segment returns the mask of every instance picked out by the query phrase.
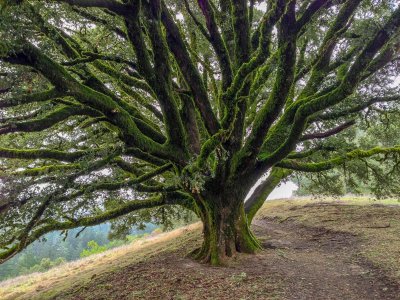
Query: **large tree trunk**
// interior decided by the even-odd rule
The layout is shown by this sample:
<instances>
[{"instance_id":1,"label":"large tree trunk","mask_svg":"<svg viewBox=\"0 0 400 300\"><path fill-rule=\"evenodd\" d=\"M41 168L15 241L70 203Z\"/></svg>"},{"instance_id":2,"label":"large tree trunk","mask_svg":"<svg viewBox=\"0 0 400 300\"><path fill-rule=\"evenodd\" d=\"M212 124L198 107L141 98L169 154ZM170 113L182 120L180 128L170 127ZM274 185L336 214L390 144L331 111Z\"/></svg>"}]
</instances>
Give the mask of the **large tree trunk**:
<instances>
[{"instance_id":1,"label":"large tree trunk","mask_svg":"<svg viewBox=\"0 0 400 300\"><path fill-rule=\"evenodd\" d=\"M260 244L252 233L249 227L242 202L236 203L231 203L227 205L221 205L221 201L217 206L218 201L202 201L200 209L200 214L203 224L203 232L204 240L202 246L194 252L195 258L204 262L210 263L213 265L220 265L225 263L228 257L231 257L237 253L252 253L261 248Z\"/></svg>"}]
</instances>

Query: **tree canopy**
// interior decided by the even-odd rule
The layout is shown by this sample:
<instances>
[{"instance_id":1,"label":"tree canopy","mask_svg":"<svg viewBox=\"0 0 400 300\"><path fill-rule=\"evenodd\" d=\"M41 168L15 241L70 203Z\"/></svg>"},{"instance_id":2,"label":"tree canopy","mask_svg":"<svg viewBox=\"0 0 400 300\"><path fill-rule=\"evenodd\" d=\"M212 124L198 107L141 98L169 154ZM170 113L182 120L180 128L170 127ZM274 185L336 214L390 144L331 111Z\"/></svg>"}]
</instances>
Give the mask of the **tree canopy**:
<instances>
[{"instance_id":1,"label":"tree canopy","mask_svg":"<svg viewBox=\"0 0 400 300\"><path fill-rule=\"evenodd\" d=\"M48 232L90 226L112 220L124 227L153 219L162 219L192 211L203 221L204 243L193 254L198 258L217 265L236 252L252 252L261 247L249 228L252 219L270 192L283 181L293 176L316 175L319 181L335 182L339 169L352 184L378 182L390 186L379 194L396 193L400 147L396 137L388 139L386 132L396 132L396 126L375 137L381 123L394 124L400 99L400 8L396 0L197 0L174 1L170 0L55 0L51 1L1 0L0 22L0 250L0 261L5 261Z\"/></svg>"}]
</instances>

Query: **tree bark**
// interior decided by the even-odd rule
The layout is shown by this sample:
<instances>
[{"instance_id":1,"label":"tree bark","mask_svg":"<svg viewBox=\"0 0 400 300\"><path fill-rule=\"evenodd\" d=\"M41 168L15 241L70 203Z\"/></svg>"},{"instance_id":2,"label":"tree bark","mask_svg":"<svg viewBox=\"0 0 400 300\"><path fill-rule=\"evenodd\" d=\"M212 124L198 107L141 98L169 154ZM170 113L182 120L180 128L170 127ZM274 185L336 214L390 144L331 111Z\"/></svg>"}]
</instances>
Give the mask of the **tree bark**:
<instances>
[{"instance_id":1,"label":"tree bark","mask_svg":"<svg viewBox=\"0 0 400 300\"><path fill-rule=\"evenodd\" d=\"M203 235L204 239L201 247L193 252L194 257L200 261L214 265L221 265L225 264L228 258L233 256L237 253L254 253L257 249L261 249L261 245L251 231L245 213L243 203L234 201L224 205L220 202L212 201L206 201L202 200L199 206L200 214L203 224Z\"/></svg>"}]
</instances>

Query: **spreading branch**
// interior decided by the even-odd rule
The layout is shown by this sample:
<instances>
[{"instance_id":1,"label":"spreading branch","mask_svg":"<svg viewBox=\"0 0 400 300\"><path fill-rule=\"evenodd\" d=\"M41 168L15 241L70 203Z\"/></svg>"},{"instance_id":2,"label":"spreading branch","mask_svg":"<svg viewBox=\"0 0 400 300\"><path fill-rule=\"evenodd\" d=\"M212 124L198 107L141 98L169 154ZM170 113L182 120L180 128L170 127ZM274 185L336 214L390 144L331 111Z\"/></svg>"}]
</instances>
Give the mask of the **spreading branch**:
<instances>
[{"instance_id":1,"label":"spreading branch","mask_svg":"<svg viewBox=\"0 0 400 300\"><path fill-rule=\"evenodd\" d=\"M350 120L336 127L324 132L319 132L307 134L303 135L300 140L303 141L314 139L323 139L337 134L356 124L356 121L354 120Z\"/></svg>"},{"instance_id":2,"label":"spreading branch","mask_svg":"<svg viewBox=\"0 0 400 300\"><path fill-rule=\"evenodd\" d=\"M338 156L328 160L319 162L311 163L306 163L300 162L293 160L283 160L276 165L276 166L287 169L305 172L319 172L329 170L341 165L347 161L358 159L365 158L380 154L400 154L400 147L384 148L377 147L369 150L359 150L359 149L351 151L343 155Z\"/></svg>"}]
</instances>

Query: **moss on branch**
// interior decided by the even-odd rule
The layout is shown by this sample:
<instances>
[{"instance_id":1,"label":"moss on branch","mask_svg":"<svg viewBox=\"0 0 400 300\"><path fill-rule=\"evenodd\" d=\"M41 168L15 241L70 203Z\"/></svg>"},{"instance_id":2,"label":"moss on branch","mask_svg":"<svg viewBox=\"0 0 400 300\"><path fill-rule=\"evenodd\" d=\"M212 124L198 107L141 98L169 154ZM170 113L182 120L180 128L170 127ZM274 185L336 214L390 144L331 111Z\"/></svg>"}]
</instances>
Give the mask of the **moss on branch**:
<instances>
[{"instance_id":1,"label":"moss on branch","mask_svg":"<svg viewBox=\"0 0 400 300\"><path fill-rule=\"evenodd\" d=\"M22 95L11 98L7 98L2 100L0 100L0 108L4 108L16 106L30 103L39 102L43 102L51 100L63 95L60 93L55 89L54 88L47 91Z\"/></svg>"},{"instance_id":2,"label":"moss on branch","mask_svg":"<svg viewBox=\"0 0 400 300\"><path fill-rule=\"evenodd\" d=\"M287 169L305 172L319 172L329 170L342 164L348 161L356 159L365 158L380 154L400 154L400 147L384 148L380 147L376 147L369 150L365 150L357 149L342 155L333 158L325 161L310 163L299 162L294 160L284 160L278 163L277 166Z\"/></svg>"},{"instance_id":3,"label":"moss on branch","mask_svg":"<svg viewBox=\"0 0 400 300\"><path fill-rule=\"evenodd\" d=\"M44 166L40 167L30 168L20 171L18 171L11 173L12 175L23 176L39 176L47 174L53 172L60 172L64 171L77 169L80 168L80 164L76 163L74 164L63 164Z\"/></svg>"},{"instance_id":4,"label":"moss on branch","mask_svg":"<svg viewBox=\"0 0 400 300\"><path fill-rule=\"evenodd\" d=\"M84 151L80 151L70 152L56 150L46 149L23 149L25 150L18 149L0 148L0 157L4 158L17 159L53 159L61 161L67 161L71 162L79 159L89 153Z\"/></svg>"},{"instance_id":5,"label":"moss on branch","mask_svg":"<svg viewBox=\"0 0 400 300\"><path fill-rule=\"evenodd\" d=\"M159 207L163 205L171 205L178 204L187 205L190 200L187 196L181 193L172 193L170 194L153 197L145 200L137 200L129 201L112 210L106 211L94 216L80 218L75 220L71 219L67 221L58 221L51 219L44 220L40 223L43 225L31 232L27 231L19 238L19 242L15 244L8 249L0 252L0 263L2 263L25 248L40 237L49 232L57 230L66 230L84 226L92 226L100 224L106 221L114 219L140 209Z\"/></svg>"},{"instance_id":6,"label":"moss on branch","mask_svg":"<svg viewBox=\"0 0 400 300\"><path fill-rule=\"evenodd\" d=\"M72 116L83 115L87 115L93 117L99 117L100 113L93 109L83 106L64 106L53 111L41 118L18 122L8 124L0 126L0 135L3 134L15 132L34 132L41 131L45 129L49 128L61 122L66 120Z\"/></svg>"}]
</instances>

